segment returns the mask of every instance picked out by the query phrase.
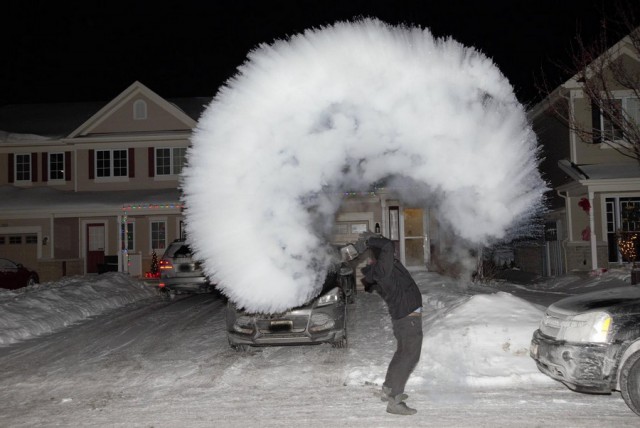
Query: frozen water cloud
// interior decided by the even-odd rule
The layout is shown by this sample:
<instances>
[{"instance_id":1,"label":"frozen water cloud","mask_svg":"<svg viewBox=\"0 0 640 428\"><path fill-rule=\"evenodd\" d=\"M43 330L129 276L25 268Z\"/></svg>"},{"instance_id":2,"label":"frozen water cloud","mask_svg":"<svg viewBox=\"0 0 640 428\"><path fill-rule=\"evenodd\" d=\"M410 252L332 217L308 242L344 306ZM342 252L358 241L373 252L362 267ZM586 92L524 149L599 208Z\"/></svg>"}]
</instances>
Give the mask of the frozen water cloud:
<instances>
[{"instance_id":1,"label":"frozen water cloud","mask_svg":"<svg viewBox=\"0 0 640 428\"><path fill-rule=\"evenodd\" d=\"M235 303L252 311L277 312L300 304L317 294L333 256L326 242L344 190L365 190L382 179L405 200L428 203L461 239L479 244L502 238L508 230L540 209L545 185L539 174L537 141L507 79L488 57L451 39L435 39L427 29L390 26L376 19L366 19L355 22L341 22L257 47L216 96L198 122L188 154L188 165L182 176L188 235L196 252L205 260L205 270Z\"/></svg>"}]
</instances>

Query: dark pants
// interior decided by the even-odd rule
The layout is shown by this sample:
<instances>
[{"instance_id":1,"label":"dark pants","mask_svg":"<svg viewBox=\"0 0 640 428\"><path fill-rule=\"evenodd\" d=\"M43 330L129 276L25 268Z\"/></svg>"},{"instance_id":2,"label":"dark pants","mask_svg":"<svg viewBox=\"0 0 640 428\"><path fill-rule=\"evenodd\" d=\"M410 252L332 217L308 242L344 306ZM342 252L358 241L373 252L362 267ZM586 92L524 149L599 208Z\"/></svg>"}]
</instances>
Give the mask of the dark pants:
<instances>
[{"instance_id":1,"label":"dark pants","mask_svg":"<svg viewBox=\"0 0 640 428\"><path fill-rule=\"evenodd\" d=\"M394 397L404 392L405 386L410 375L420 358L423 338L422 325L422 317L410 315L398 320L392 320L394 335L397 341L397 348L388 368L385 380L384 385L391 388L391 395Z\"/></svg>"}]
</instances>

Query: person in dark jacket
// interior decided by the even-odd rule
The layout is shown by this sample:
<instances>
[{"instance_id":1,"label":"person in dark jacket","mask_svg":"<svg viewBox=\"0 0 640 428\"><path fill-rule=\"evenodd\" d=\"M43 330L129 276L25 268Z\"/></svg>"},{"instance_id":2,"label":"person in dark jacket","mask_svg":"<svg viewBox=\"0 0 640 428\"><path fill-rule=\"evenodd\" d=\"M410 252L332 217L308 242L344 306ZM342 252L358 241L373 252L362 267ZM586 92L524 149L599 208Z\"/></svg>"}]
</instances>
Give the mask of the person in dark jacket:
<instances>
[{"instance_id":1,"label":"person in dark jacket","mask_svg":"<svg viewBox=\"0 0 640 428\"><path fill-rule=\"evenodd\" d=\"M394 255L395 249L393 242L383 236L364 233L356 244L356 248L360 254L368 248L374 256L370 258L369 264L363 269L365 290L370 292L375 290L383 299L386 303L392 320L394 335L397 341L397 348L389 365L382 388L382 401L388 401L387 412L395 414L406 415L413 415L418 411L407 406L403 401L409 397L404 392L405 386L420 357L423 337L422 326L422 296L420 290L408 271Z\"/></svg>"}]
</instances>

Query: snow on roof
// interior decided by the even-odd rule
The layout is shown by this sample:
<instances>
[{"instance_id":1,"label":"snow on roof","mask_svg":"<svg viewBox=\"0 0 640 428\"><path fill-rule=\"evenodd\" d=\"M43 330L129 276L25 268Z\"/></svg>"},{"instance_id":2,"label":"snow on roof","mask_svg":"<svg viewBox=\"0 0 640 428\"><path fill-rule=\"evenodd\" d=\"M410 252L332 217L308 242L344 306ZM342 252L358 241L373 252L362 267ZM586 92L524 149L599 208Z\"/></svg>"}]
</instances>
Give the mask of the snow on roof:
<instances>
[{"instance_id":1,"label":"snow on roof","mask_svg":"<svg viewBox=\"0 0 640 428\"><path fill-rule=\"evenodd\" d=\"M8 132L0 130L0 144L15 144L26 143L31 144L35 141L49 141L53 139L52 137L44 136L33 134L16 133Z\"/></svg>"},{"instance_id":2,"label":"snow on roof","mask_svg":"<svg viewBox=\"0 0 640 428\"><path fill-rule=\"evenodd\" d=\"M3 202L3 215L12 212L30 212L44 209L46 207L48 213L60 214L64 213L91 212L98 212L106 214L123 211L123 208L139 209L152 207L161 208L179 208L181 204L179 189L130 190L126 191L89 191L81 192L63 191L48 187L20 188L13 186L0 186L0 198Z\"/></svg>"},{"instance_id":3,"label":"snow on roof","mask_svg":"<svg viewBox=\"0 0 640 428\"><path fill-rule=\"evenodd\" d=\"M596 180L619 179L631 179L636 178L640 179L640 166L636 163L620 163L610 164L606 163L600 164L575 164L567 160L562 160L557 164L575 180Z\"/></svg>"}]
</instances>

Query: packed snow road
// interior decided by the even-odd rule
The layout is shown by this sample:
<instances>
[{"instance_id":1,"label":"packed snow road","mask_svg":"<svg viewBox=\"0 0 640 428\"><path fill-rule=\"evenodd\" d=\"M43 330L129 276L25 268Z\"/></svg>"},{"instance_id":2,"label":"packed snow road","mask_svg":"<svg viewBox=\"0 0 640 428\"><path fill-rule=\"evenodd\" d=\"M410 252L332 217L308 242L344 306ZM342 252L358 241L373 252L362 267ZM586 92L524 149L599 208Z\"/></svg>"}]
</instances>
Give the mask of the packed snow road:
<instances>
[{"instance_id":1,"label":"packed snow road","mask_svg":"<svg viewBox=\"0 0 640 428\"><path fill-rule=\"evenodd\" d=\"M470 370L476 379L475 387L463 381L464 376L451 376L458 364L463 373L466 359L445 363L436 360L437 355L462 340L451 328L451 344L439 343L447 319L473 319L480 314L469 291L443 286L440 295L434 287L425 294L425 344L421 366L407 388L410 405L418 409L418 415L405 417L386 414L384 404L375 396L392 352L393 337L383 303L377 296L359 292L356 303L350 307L350 348L341 350L328 346L255 348L244 354L229 349L224 328L224 302L215 295L184 296L169 302L148 298L39 337L0 348L0 427L58 426L161 427L362 427L421 426L454 427L559 426L570 427L637 426L640 421L626 406L618 392L608 396L578 394L533 372L509 375L503 379L493 373L483 380L479 369ZM481 335L470 324L462 328L469 339L467 359L490 360L473 342L490 342L488 334L499 336L508 326ZM507 299L510 308L520 301L505 293L492 297L495 310L505 312L498 299ZM530 365L520 342L512 338L513 355ZM421 287L435 277L424 277Z\"/></svg>"}]
</instances>

